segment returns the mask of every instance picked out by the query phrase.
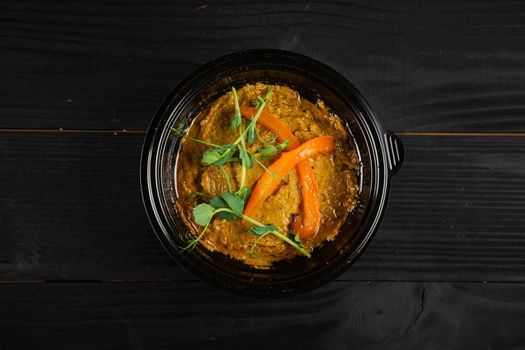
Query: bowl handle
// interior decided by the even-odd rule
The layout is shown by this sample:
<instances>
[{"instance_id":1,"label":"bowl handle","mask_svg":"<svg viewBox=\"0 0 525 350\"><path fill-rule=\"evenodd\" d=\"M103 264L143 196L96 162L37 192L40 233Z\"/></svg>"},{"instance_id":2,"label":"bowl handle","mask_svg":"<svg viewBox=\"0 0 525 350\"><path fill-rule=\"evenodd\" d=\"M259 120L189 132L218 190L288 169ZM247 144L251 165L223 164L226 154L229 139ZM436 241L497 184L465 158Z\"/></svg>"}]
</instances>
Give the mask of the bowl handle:
<instances>
[{"instance_id":1,"label":"bowl handle","mask_svg":"<svg viewBox=\"0 0 525 350\"><path fill-rule=\"evenodd\" d=\"M384 134L384 138L387 152L388 162L390 173L390 175L395 175L400 168L404 160L404 148L402 143L398 137L394 133L388 132Z\"/></svg>"}]
</instances>

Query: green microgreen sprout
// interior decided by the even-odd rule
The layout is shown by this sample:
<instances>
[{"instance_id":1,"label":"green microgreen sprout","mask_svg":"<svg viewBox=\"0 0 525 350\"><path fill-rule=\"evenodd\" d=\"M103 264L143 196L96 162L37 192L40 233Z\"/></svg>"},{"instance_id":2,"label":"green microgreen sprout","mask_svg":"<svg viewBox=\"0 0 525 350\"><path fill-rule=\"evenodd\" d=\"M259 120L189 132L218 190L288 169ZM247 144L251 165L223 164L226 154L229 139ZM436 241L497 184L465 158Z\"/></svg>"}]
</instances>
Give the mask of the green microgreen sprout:
<instances>
[{"instance_id":1,"label":"green microgreen sprout","mask_svg":"<svg viewBox=\"0 0 525 350\"><path fill-rule=\"evenodd\" d=\"M296 249L304 255L310 257L310 253L305 249L297 235L292 239L280 232L276 226L272 225L265 225L258 221L248 216L243 214L245 202L239 195L229 192L225 192L219 197L215 197L211 199L209 204L205 203L201 203L193 209L194 222L198 225L204 227L200 234L195 238L190 240L186 246L181 249L183 251L193 249L202 238L209 226L214 216L220 217L229 221L239 218L243 219L254 225L249 231L258 237L250 249L249 253L253 253L256 245L266 234L271 234L277 237Z\"/></svg>"},{"instance_id":2,"label":"green microgreen sprout","mask_svg":"<svg viewBox=\"0 0 525 350\"><path fill-rule=\"evenodd\" d=\"M204 151L200 163L206 166L215 166L219 167L226 180L228 191L210 199L209 203L201 203L193 209L194 222L203 228L198 236L188 241L187 245L181 248L181 251L191 250L197 245L205 234L213 218L218 217L230 221L238 219L242 219L254 225L249 232L257 236L249 251L251 255L257 244L267 235L272 234L296 249L304 255L310 258L310 253L305 249L298 235L290 237L280 232L275 225L266 225L250 217L243 214L244 207L247 202L251 192L251 188L245 184L246 180L247 170L252 169L255 163L259 165L273 176L278 176L269 170L261 161L267 159L285 150L288 145L288 140L274 146L277 137L270 132L267 140L263 140L256 125L260 116L272 94L272 88L268 89L264 97L258 96L256 103L257 111L255 115L243 125L236 88L232 87L232 94L234 102L234 113L231 119L229 129L231 133L238 128L239 136L233 143L220 145L194 138L187 135L188 127L184 124L171 128L172 132L181 137L211 147ZM227 162L237 161L241 166L241 181L238 191L233 191L232 182L224 166ZM257 136L263 146L253 153L248 150L247 145L252 145ZM202 193L197 192L191 196L195 199L204 197Z\"/></svg>"}]
</instances>

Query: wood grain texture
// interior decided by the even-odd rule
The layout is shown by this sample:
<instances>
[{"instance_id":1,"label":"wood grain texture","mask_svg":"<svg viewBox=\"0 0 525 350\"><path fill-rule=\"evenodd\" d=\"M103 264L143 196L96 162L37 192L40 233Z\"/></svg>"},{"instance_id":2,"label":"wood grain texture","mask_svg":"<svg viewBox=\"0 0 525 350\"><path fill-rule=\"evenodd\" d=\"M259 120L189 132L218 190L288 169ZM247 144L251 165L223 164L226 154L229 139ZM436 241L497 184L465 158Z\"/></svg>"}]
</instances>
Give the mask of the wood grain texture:
<instances>
[{"instance_id":1,"label":"wood grain texture","mask_svg":"<svg viewBox=\"0 0 525 350\"><path fill-rule=\"evenodd\" d=\"M0 300L0 348L107 349L206 348L219 349L453 349L525 349L525 136L525 3L517 1L314 1L288 0L273 2L239 0L227 1L137 0L125 1L20 1L3 1L0 5ZM139 157L144 131L164 96L191 71L213 58L237 50L262 47L292 50L319 59L342 73L364 93L385 128L405 132L406 164L393 180L389 206L382 228L357 264L337 280L309 294L284 300L264 301L230 296L197 281L170 259L157 242L144 214L139 187Z\"/></svg>"},{"instance_id":2,"label":"wood grain texture","mask_svg":"<svg viewBox=\"0 0 525 350\"><path fill-rule=\"evenodd\" d=\"M283 1L276 3L245 1L212 2L192 1L142 1L121 3L101 1L59 2L18 1L4 2L0 9L0 128L145 129L156 108L167 93L185 76L204 62L232 51L259 47L288 49L309 55L332 66L352 81L366 96L386 128L397 131L525 131L525 105L522 98L525 93L525 4L520 2L450 1L392 3L388 1Z\"/></svg>"},{"instance_id":3,"label":"wood grain texture","mask_svg":"<svg viewBox=\"0 0 525 350\"><path fill-rule=\"evenodd\" d=\"M313 349L403 349L410 350L521 349L525 339L521 324L525 316L525 286L521 284L485 284L335 282L312 293L290 299L271 301L251 300L223 294L198 283L112 284L107 283L18 285L0 287L1 306L0 331L3 345L12 348L45 347L56 349L153 349L168 348L195 349L286 349L294 348Z\"/></svg>"},{"instance_id":4,"label":"wood grain texture","mask_svg":"<svg viewBox=\"0 0 525 350\"><path fill-rule=\"evenodd\" d=\"M392 280L396 277L435 280L490 280L523 281L525 276L519 271L525 271L525 201L525 155L523 151L525 137L419 137L407 136L402 138L406 149L405 162L399 173L393 178L388 210L381 230L367 252L366 258L356 264L356 274L368 278L366 272Z\"/></svg>"},{"instance_id":5,"label":"wood grain texture","mask_svg":"<svg viewBox=\"0 0 525 350\"><path fill-rule=\"evenodd\" d=\"M139 188L139 156L142 140L141 134L43 133L0 133L0 158L2 162L0 173L0 218L2 234L0 238L0 280L188 280L193 278L171 261L157 242L149 226L142 205ZM525 137L425 137L403 136L407 159L402 169L393 179L389 206L383 226L364 255L355 266L342 276L341 280L512 281L525 282L525 152Z\"/></svg>"},{"instance_id":6,"label":"wood grain texture","mask_svg":"<svg viewBox=\"0 0 525 350\"><path fill-rule=\"evenodd\" d=\"M177 276L183 274L177 266L173 264L158 243L149 225L142 202L139 184L139 162L143 135L111 134L33 134L29 136L9 133L0 135L1 155L4 165L0 175L2 222L0 265L2 279L84 279L125 278L172 275L171 270L176 270ZM123 274L110 272L120 270ZM159 266L163 272L159 275Z\"/></svg>"}]
</instances>

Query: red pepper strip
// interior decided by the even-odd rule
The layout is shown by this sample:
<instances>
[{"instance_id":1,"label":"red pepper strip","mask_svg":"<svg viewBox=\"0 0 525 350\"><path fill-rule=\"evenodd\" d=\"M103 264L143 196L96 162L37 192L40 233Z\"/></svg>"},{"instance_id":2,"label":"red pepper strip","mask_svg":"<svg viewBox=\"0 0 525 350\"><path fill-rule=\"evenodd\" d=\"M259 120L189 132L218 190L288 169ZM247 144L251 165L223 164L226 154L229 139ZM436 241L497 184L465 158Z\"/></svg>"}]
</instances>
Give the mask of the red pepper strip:
<instances>
[{"instance_id":1,"label":"red pepper strip","mask_svg":"<svg viewBox=\"0 0 525 350\"><path fill-rule=\"evenodd\" d=\"M309 238L314 236L319 229L321 216L318 197L318 188L310 160L306 160L297 164L296 167L299 182L301 186L302 210L301 215L293 222L293 229L298 233L301 238ZM289 143L287 150L292 150L300 145L298 140L285 123L267 111L263 110L257 122L277 136L278 140L282 142L287 140ZM242 106L240 110L243 116L251 119L257 112L256 108Z\"/></svg>"},{"instance_id":2,"label":"red pepper strip","mask_svg":"<svg viewBox=\"0 0 525 350\"><path fill-rule=\"evenodd\" d=\"M319 229L321 218L318 196L318 187L311 164L311 160L309 159L296 164L296 168L299 182L301 186L301 194L302 202L301 206L302 210L301 215L294 221L293 226L294 231L298 233L301 238L309 238L315 236Z\"/></svg>"},{"instance_id":3,"label":"red pepper strip","mask_svg":"<svg viewBox=\"0 0 525 350\"><path fill-rule=\"evenodd\" d=\"M327 155L333 152L336 145L332 136L320 136L305 142L298 147L290 151L282 153L279 159L268 167L269 172L264 172L258 180L246 205L244 211L245 215L252 217L259 207L272 193L289 170L294 167L299 163L315 156L322 155Z\"/></svg>"}]
</instances>

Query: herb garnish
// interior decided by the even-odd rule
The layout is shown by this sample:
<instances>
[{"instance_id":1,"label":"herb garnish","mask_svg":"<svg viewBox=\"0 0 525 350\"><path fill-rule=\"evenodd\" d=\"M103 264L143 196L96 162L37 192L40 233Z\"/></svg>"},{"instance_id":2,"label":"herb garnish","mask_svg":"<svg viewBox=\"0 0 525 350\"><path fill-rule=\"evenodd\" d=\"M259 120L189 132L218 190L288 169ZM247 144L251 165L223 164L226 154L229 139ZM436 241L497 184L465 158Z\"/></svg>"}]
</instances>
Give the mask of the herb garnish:
<instances>
[{"instance_id":1,"label":"herb garnish","mask_svg":"<svg viewBox=\"0 0 525 350\"><path fill-rule=\"evenodd\" d=\"M204 227L199 236L189 241L190 242L182 250L188 250L193 248L201 239L206 231L213 217L217 216L230 221L240 218L245 220L255 225L249 231L258 237L248 253L252 254L257 243L266 235L271 234L279 238L298 250L305 256L310 257L310 253L306 251L298 235L294 235L293 240L281 233L275 225L265 225L254 219L242 213L245 203L239 195L225 191L220 197L215 197L211 199L209 204L205 203L200 204L193 209L194 220L197 225Z\"/></svg>"},{"instance_id":2,"label":"herb garnish","mask_svg":"<svg viewBox=\"0 0 525 350\"><path fill-rule=\"evenodd\" d=\"M257 113L243 125L236 88L232 87L232 92L235 110L230 122L229 132L239 131L239 136L232 144L219 145L191 137L186 134L188 127L183 125L170 129L179 136L211 147L203 152L200 162L206 166L218 166L226 179L228 191L219 196L211 198L209 203L202 203L193 208L194 222L203 228L199 235L189 241L182 251L193 249L202 238L207 230L212 220L216 216L229 221L241 219L255 225L248 231L258 237L248 252L251 256L258 242L266 236L270 234L274 235L299 251L305 256L310 257L310 253L306 251L298 235L294 235L290 238L273 225L266 225L242 213L250 195L251 187L245 185L247 170L252 169L255 163L259 165L273 176L276 176L261 162L288 148L288 140L276 145L272 144L278 139L272 133L265 142L260 135L256 124L269 99L272 95L272 88L268 90L264 97L259 96L256 101ZM232 183L227 172L224 168L225 163L237 161L241 166L241 182L238 190L233 192ZM252 145L257 137L263 145L253 153L248 150L247 145Z\"/></svg>"}]
</instances>

